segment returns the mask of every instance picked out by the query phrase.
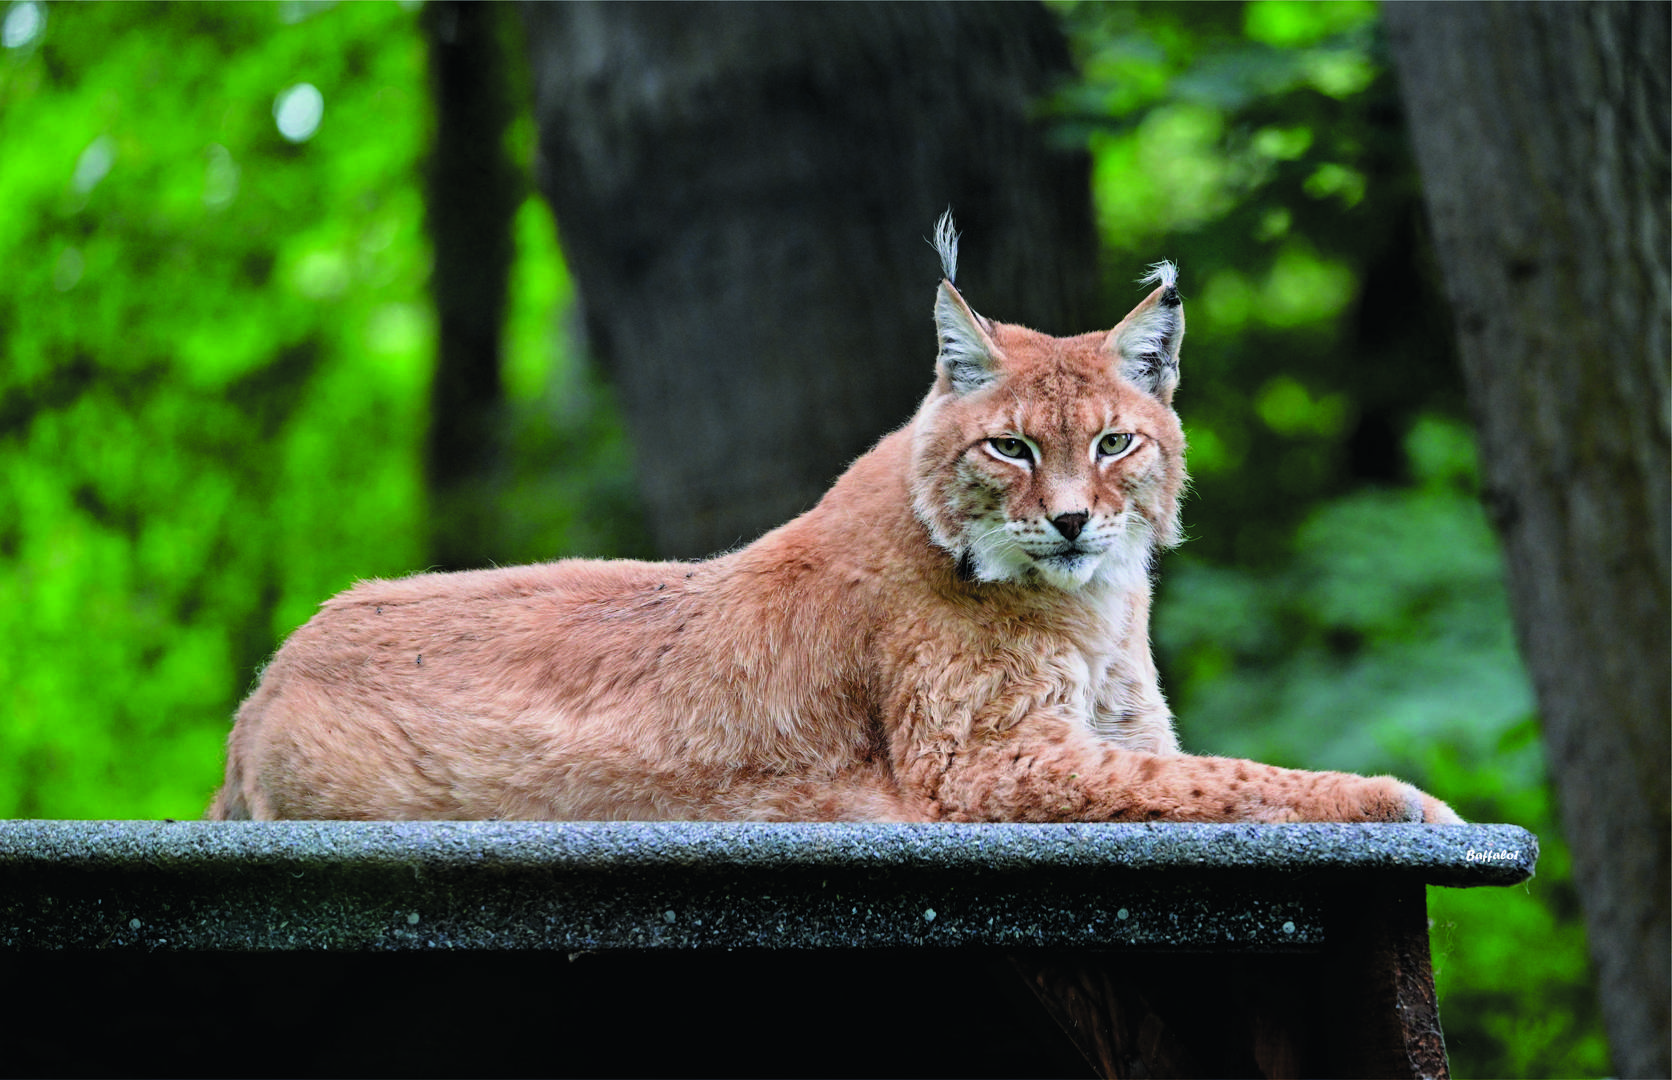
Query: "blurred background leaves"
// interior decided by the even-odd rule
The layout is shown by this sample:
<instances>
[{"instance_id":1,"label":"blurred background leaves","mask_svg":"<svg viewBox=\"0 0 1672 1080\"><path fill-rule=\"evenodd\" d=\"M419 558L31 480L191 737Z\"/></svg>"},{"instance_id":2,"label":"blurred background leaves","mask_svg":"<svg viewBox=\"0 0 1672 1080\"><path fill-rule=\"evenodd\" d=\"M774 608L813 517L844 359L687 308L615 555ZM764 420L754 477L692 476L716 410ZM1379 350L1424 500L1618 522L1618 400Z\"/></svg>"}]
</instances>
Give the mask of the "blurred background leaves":
<instances>
[{"instance_id":1,"label":"blurred background leaves","mask_svg":"<svg viewBox=\"0 0 1672 1080\"><path fill-rule=\"evenodd\" d=\"M424 452L437 343L423 172L434 129L420 10L403 4L48 5L22 0L5 7L0 68L0 609L0 814L23 817L197 817L218 781L229 716L269 652L326 597L362 577L405 574L429 566ZM1158 257L1179 261L1191 328L1179 406L1193 449L1187 545L1165 561L1155 620L1159 656L1187 749L1308 767L1396 773L1442 795L1468 819L1521 823L1541 836L1540 873L1525 889L1429 892L1437 979L1455 1075L1596 1076L1607 1069L1566 853L1554 819L1531 692L1514 645L1497 549L1479 504L1472 434L1418 201L1418 188L1374 4L1052 4L1081 72L1039 106L1054 141L1089 150L1107 306L1131 306L1134 279ZM551 214L529 185L519 205L502 342L507 480L497 494L500 561L641 552L630 448L610 392L568 332L575 300ZM526 172L535 131L523 99L504 152Z\"/></svg>"}]
</instances>

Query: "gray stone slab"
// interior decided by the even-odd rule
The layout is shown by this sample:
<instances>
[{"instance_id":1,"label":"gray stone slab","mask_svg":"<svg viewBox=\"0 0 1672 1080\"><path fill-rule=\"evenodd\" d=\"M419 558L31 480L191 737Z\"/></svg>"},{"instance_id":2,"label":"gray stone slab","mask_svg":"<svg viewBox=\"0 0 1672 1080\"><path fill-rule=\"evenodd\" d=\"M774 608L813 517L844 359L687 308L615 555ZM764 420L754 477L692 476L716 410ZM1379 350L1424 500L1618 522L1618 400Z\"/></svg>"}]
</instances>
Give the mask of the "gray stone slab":
<instances>
[{"instance_id":1,"label":"gray stone slab","mask_svg":"<svg viewBox=\"0 0 1672 1080\"><path fill-rule=\"evenodd\" d=\"M346 950L748 948L967 946L1281 950L1320 947L1341 892L1412 881L1450 886L1511 885L1532 875L1537 839L1513 825L897 825L696 823L378 822L114 822L0 821L0 949L96 948L150 950L342 949Z\"/></svg>"}]
</instances>

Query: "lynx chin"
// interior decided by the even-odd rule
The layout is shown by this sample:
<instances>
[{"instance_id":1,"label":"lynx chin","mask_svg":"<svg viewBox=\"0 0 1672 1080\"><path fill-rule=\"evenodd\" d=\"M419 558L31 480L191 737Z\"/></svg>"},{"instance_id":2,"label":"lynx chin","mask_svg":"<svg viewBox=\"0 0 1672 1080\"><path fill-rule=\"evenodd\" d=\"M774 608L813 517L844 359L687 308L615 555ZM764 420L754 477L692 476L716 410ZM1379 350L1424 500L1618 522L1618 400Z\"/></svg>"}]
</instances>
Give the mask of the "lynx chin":
<instances>
[{"instance_id":1,"label":"lynx chin","mask_svg":"<svg viewBox=\"0 0 1672 1080\"><path fill-rule=\"evenodd\" d=\"M940 343L931 387L913 418L858 458L815 508L737 551L695 564L584 560L363 582L329 601L279 649L237 715L212 818L455 818L937 821L1458 822L1445 804L1393 778L1301 771L1180 752L1149 648L1150 564L1156 552L1178 542L1185 439L1173 406L1185 320L1174 266L1160 262L1143 281L1153 289L1114 329L1060 339L977 315L954 286L958 238L946 216L933 235L944 273L932 306Z\"/></svg>"}]
</instances>

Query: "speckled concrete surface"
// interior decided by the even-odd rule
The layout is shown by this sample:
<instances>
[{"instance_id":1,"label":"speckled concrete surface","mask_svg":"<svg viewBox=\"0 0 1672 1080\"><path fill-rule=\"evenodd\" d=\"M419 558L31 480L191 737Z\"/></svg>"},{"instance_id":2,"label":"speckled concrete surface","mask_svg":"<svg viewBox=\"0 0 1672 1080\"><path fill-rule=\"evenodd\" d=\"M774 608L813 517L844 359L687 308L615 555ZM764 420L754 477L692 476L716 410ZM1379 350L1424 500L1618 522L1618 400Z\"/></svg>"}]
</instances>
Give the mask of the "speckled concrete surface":
<instances>
[{"instance_id":1,"label":"speckled concrete surface","mask_svg":"<svg viewBox=\"0 0 1672 1080\"><path fill-rule=\"evenodd\" d=\"M1317 947L1324 939L1334 909L1355 891L1411 882L1456 886L1513 884L1531 876L1537 856L1537 839L1517 826L1323 825L916 825L476 822L276 823L0 821L0 948L240 949L551 949L579 952L626 948L865 947L969 945L1269 949Z\"/></svg>"}]
</instances>

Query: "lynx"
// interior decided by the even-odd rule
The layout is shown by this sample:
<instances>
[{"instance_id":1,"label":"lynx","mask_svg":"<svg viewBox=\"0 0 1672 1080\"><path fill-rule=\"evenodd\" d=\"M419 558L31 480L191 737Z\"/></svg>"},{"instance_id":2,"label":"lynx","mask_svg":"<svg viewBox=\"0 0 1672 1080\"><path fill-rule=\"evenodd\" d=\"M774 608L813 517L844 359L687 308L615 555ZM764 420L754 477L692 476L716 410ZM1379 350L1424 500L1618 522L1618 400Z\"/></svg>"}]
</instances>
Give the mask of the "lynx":
<instances>
[{"instance_id":1,"label":"lynx","mask_svg":"<svg viewBox=\"0 0 1672 1080\"><path fill-rule=\"evenodd\" d=\"M574 561L363 582L330 600L281 647L237 715L213 818L698 819L903 821L1458 822L1445 804L1393 778L1304 771L1181 753L1149 648L1150 566L1157 552L1178 542L1185 441L1173 404L1185 321L1174 266L1159 263L1144 282L1155 287L1113 330L1060 339L976 315L954 286L958 239L947 216L933 237L945 271L932 310L940 339L933 385L912 419L858 459L814 508L741 549L701 562Z\"/></svg>"}]
</instances>

